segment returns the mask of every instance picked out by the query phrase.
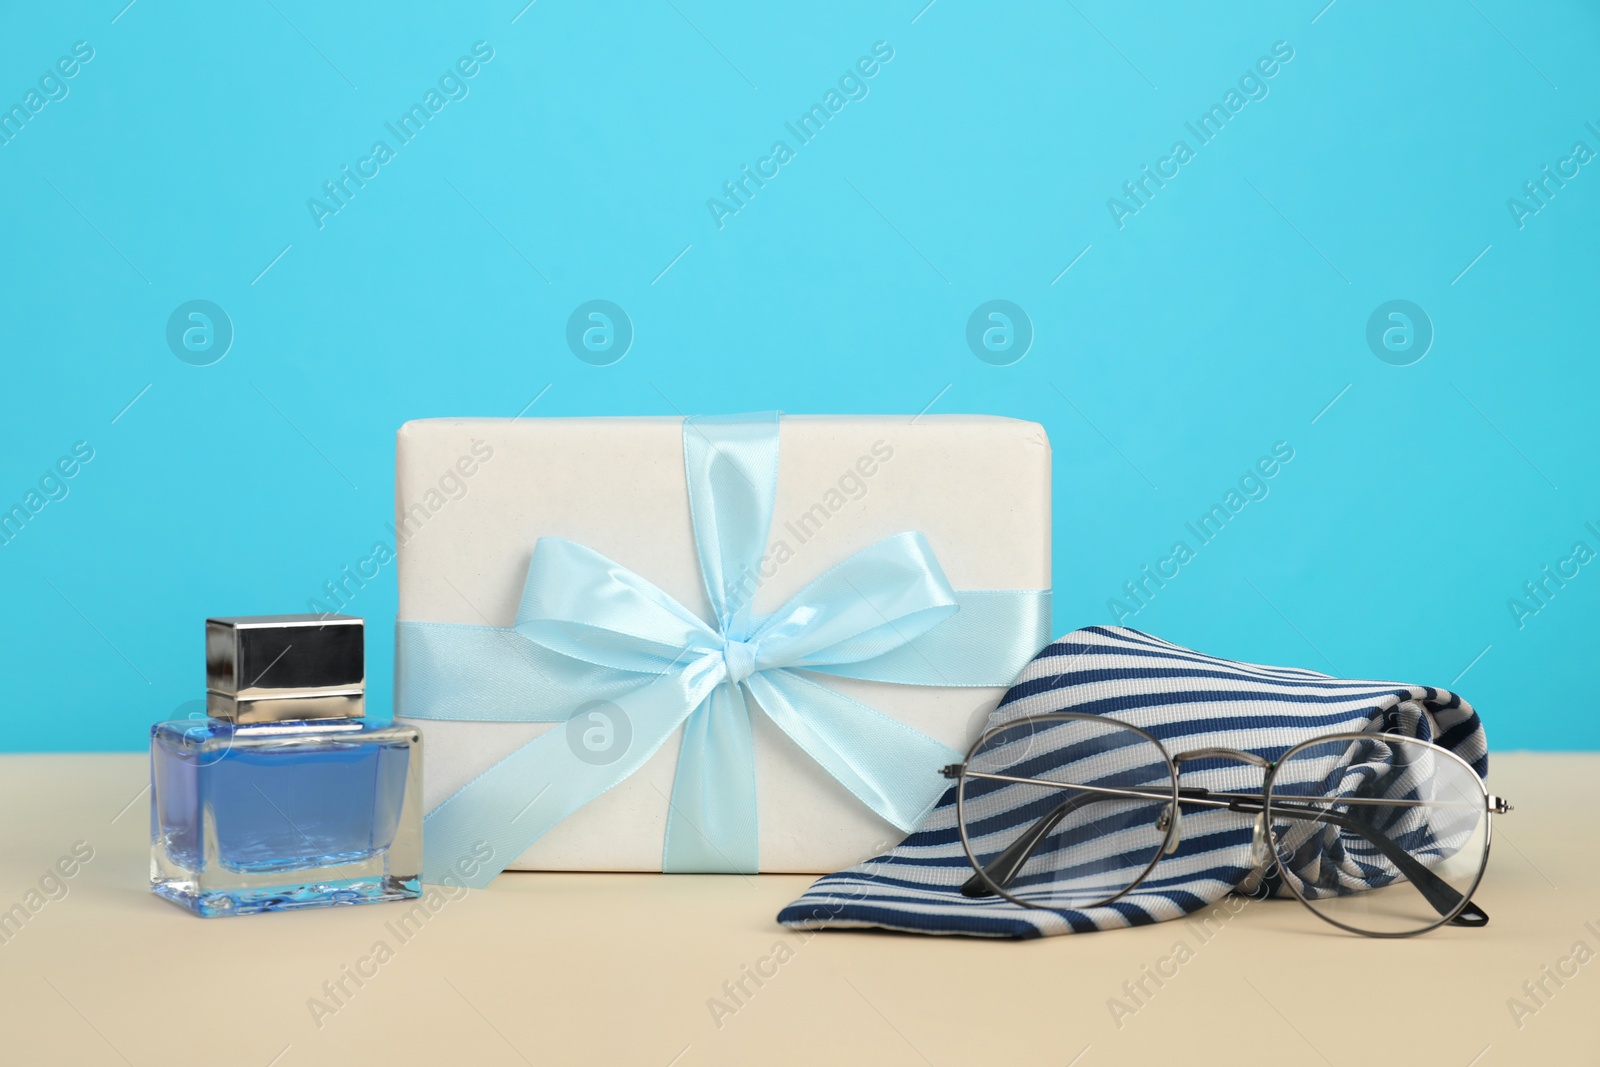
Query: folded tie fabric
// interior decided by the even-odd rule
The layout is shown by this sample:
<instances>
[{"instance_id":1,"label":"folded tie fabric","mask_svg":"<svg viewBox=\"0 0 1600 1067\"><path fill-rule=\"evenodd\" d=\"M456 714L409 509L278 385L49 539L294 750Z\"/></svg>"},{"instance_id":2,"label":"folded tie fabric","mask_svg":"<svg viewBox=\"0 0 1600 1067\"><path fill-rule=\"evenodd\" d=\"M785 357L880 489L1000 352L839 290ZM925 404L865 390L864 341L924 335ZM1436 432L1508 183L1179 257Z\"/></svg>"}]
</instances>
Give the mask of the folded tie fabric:
<instances>
[{"instance_id":1,"label":"folded tie fabric","mask_svg":"<svg viewBox=\"0 0 1600 1067\"><path fill-rule=\"evenodd\" d=\"M1462 758L1481 779L1487 774L1487 744L1479 717L1457 694L1431 687L1381 681L1340 679L1303 669L1266 666L1212 657L1125 627L1091 627L1072 632L1045 648L1028 666L989 719L989 729L1033 716L1062 713L1100 716L1147 731L1174 755L1201 749L1229 747L1275 761L1294 746L1331 734L1356 731L1398 734L1434 743ZM1255 880L1261 855L1253 817L1233 809L1184 810L1176 845L1132 891L1108 904L1078 909L1027 907L995 894L963 895L974 872L961 841L953 785L907 839L883 855L820 879L777 917L786 926L808 929L879 928L918 933L1024 938L1142 925L1201 911ZM1226 760L1206 759L1181 766L1180 785L1204 791L1261 795L1264 768ZM1341 763L1339 754L1349 746L1329 745L1326 759L1291 761L1310 785L1341 795L1381 768ZM1334 887L1366 878L1383 883L1353 857L1302 849L1295 857L1296 876ZM1270 877L1261 891L1289 895L1276 878ZM1454 845L1446 840L1429 842L1436 854L1446 854ZM1406 833L1403 815L1389 832ZM1083 858L1068 852L1059 863Z\"/></svg>"}]
</instances>

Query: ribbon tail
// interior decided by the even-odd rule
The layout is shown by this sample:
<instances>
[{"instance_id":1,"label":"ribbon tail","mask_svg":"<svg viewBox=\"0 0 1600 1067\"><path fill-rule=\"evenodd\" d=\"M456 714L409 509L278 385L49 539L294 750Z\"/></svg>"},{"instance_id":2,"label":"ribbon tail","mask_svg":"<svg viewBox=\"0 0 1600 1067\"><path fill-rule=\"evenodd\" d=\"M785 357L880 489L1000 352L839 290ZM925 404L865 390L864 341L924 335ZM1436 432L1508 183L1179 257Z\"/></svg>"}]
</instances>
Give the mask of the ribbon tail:
<instances>
[{"instance_id":1,"label":"ribbon tail","mask_svg":"<svg viewBox=\"0 0 1600 1067\"><path fill-rule=\"evenodd\" d=\"M703 673L697 682L691 676L669 675L589 712L607 716L614 737L625 739L615 757L598 756L584 748L581 734L567 726L554 727L485 771L424 817L423 882L438 883L448 880L473 888L482 888L552 827L638 770L701 702L709 687Z\"/></svg>"},{"instance_id":2,"label":"ribbon tail","mask_svg":"<svg viewBox=\"0 0 1600 1067\"><path fill-rule=\"evenodd\" d=\"M859 800L904 833L913 830L949 786L939 773L941 766L960 761L963 754L869 706L784 669L753 674L746 682L767 716Z\"/></svg>"},{"instance_id":3,"label":"ribbon tail","mask_svg":"<svg viewBox=\"0 0 1600 1067\"><path fill-rule=\"evenodd\" d=\"M757 873L759 866L757 803L753 746L748 712L742 690L736 684L722 684L687 719L674 780L663 853L662 870L669 873Z\"/></svg>"}]
</instances>

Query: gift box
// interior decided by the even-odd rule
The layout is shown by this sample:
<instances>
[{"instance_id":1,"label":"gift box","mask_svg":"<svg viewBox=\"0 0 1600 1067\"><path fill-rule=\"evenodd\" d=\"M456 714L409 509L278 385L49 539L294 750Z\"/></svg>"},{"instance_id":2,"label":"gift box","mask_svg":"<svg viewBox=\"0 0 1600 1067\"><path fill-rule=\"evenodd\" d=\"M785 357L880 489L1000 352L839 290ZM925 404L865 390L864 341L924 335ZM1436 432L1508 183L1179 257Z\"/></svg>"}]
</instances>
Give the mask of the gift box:
<instances>
[{"instance_id":1,"label":"gift box","mask_svg":"<svg viewBox=\"0 0 1600 1067\"><path fill-rule=\"evenodd\" d=\"M1051 475L1049 441L1039 424L993 416L805 416L718 418L433 419L409 422L398 431L396 521L399 591L396 711L425 732L425 841L431 880L459 868L610 871L737 870L820 873L847 866L892 844L943 792L938 760L960 758L1019 668L1049 639Z\"/></svg>"}]
</instances>

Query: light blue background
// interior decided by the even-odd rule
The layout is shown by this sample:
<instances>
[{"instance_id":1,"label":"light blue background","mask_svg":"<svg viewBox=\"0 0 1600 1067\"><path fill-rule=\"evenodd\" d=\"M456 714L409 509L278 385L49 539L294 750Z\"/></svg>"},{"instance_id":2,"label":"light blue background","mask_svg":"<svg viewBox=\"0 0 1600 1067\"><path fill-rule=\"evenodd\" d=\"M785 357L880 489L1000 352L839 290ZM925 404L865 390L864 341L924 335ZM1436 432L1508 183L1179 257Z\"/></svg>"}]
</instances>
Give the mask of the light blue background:
<instances>
[{"instance_id":1,"label":"light blue background","mask_svg":"<svg viewBox=\"0 0 1600 1067\"><path fill-rule=\"evenodd\" d=\"M795 5L785 12L711 0L400 5L106 3L11 6L0 16L0 104L10 107L78 40L96 55L1 152L0 503L9 508L80 439L96 456L0 553L6 749L140 749L148 724L200 695L203 616L296 611L383 536L392 514L393 432L404 419L448 415L515 415L548 386L529 416L746 411L1005 414L1044 423L1054 444L1056 628L1111 621L1109 603L1280 440L1295 457L1129 624L1225 656L1452 686L1481 708L1494 748L1600 748L1593 705L1600 562L1588 564L1519 629L1507 602L1581 540L1600 551L1594 352L1600 164L1588 165L1519 230L1506 202L1580 140L1600 151L1599 17L1591 5L1477 0L1201 5L891 3ZM479 39L495 58L320 231L305 203L370 145ZM769 146L879 40L895 58L720 231L705 203ZM625 307L637 333L630 353L609 368L577 360L563 339L571 310L598 297ZM195 298L225 307L237 333L225 359L204 368L179 361L163 336L173 308ZM1380 362L1364 340L1369 313L1391 298L1419 303L1437 334L1425 359L1407 367ZM1037 336L1013 366L982 363L964 341L972 309L996 297L1024 307ZM1280 40L1295 56L1208 146L1184 130ZM395 593L391 566L350 605L369 620L372 703L388 707ZM1119 230L1106 201L1182 137L1197 156Z\"/></svg>"}]
</instances>

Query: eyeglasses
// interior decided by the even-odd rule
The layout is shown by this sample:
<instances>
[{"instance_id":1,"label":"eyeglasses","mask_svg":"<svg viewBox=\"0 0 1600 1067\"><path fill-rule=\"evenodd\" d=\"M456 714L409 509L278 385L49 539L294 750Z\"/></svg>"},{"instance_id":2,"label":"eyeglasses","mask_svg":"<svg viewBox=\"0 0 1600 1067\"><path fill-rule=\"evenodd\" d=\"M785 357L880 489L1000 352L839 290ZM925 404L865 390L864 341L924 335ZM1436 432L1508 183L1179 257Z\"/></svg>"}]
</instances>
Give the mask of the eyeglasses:
<instances>
[{"instance_id":1,"label":"eyeglasses","mask_svg":"<svg viewBox=\"0 0 1600 1067\"><path fill-rule=\"evenodd\" d=\"M1145 883L1155 892L1204 880L1232 861L1225 854L1248 843L1253 867L1238 891L1255 894L1276 879L1320 918L1351 932L1378 937L1412 936L1442 925L1486 926L1489 916L1470 901L1488 864L1491 813L1509 813L1511 804L1488 793L1474 769L1456 753L1416 738L1383 732L1337 732L1297 744L1274 761L1248 751L1210 746L1172 755L1154 735L1140 728L1097 715L1058 713L1020 719L991 729L974 744L964 762L943 768L943 775L956 780L956 815L963 848L976 873L960 890L968 897L998 896L1028 908L1084 910L1111 904ZM1161 878L1149 877L1164 857L1172 857ZM1204 785L1180 785L1179 770ZM1260 791L1248 788L1259 773Z\"/></svg>"}]
</instances>

